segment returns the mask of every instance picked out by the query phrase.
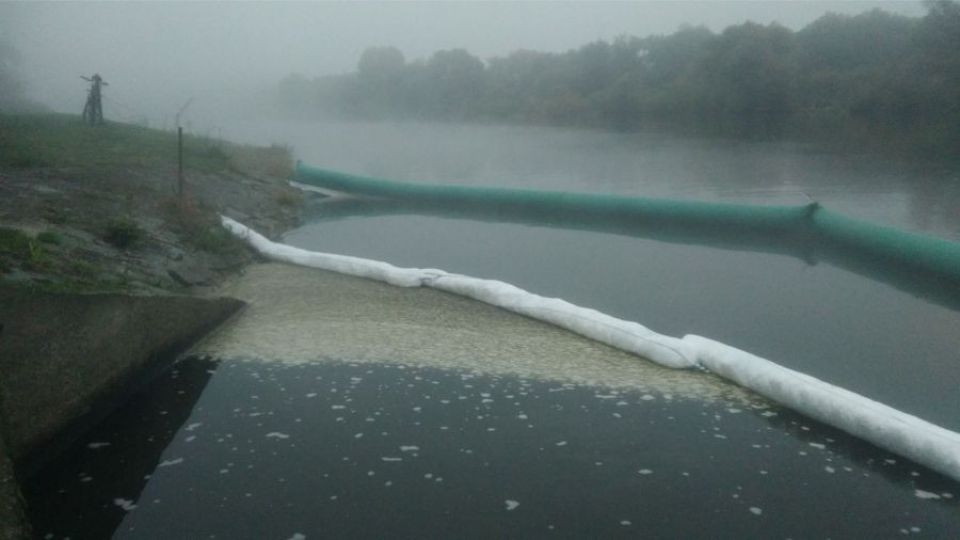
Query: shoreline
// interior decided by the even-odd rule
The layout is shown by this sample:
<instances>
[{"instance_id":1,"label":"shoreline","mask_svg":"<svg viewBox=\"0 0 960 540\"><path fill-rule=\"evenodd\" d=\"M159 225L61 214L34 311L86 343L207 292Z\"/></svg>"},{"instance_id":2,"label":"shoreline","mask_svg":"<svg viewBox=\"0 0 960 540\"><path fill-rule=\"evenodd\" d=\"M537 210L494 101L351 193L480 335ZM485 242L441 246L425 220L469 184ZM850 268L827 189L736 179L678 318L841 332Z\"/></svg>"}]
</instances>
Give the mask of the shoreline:
<instances>
[{"instance_id":1,"label":"shoreline","mask_svg":"<svg viewBox=\"0 0 960 540\"><path fill-rule=\"evenodd\" d=\"M288 149L281 147L253 147L187 135L185 143L185 193L177 194L176 134L117 123L89 127L69 115L0 116L0 298L0 454L0 540L31 538L18 481L30 476L91 425L104 416L192 345L244 306L242 301L214 296L216 288L259 258L219 225L219 213L255 224L274 237L298 225L306 197L315 196L288 185L293 163Z\"/></svg>"},{"instance_id":2,"label":"shoreline","mask_svg":"<svg viewBox=\"0 0 960 540\"><path fill-rule=\"evenodd\" d=\"M188 137L185 143L185 192L177 194L176 134L119 124L89 127L62 115L0 117L0 127L13 135L0 138L0 147L8 156L0 161L0 285L52 292L160 294L167 293L191 294L193 288L213 286L254 259L250 254L219 227L219 213L256 225L272 238L298 225L305 198L312 195L287 185L294 169L288 148L241 146L217 140Z\"/></svg>"}]
</instances>

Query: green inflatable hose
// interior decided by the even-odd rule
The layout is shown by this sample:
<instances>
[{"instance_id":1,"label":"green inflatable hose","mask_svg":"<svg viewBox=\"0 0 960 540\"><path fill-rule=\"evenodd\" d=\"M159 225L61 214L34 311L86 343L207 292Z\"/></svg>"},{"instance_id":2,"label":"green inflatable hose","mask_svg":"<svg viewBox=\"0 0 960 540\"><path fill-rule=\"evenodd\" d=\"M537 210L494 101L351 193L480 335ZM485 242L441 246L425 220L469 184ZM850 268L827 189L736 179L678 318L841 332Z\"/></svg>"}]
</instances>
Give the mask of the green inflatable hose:
<instances>
[{"instance_id":1,"label":"green inflatable hose","mask_svg":"<svg viewBox=\"0 0 960 540\"><path fill-rule=\"evenodd\" d=\"M903 284L915 280L946 286L960 283L960 244L926 235L911 233L850 218L823 208L817 203L800 206L760 206L561 192L407 183L357 176L298 164L296 180L301 183L345 193L390 201L411 208L443 209L447 214L482 215L485 219L526 222L559 223L569 220L576 224L571 227L604 230L629 230L639 236L669 239L726 238L756 248L757 241L780 242L764 251L802 253L804 260L816 260L818 254L826 254L826 260L838 260L840 266L858 268L884 266L897 276L897 287L910 289Z\"/></svg>"}]
</instances>

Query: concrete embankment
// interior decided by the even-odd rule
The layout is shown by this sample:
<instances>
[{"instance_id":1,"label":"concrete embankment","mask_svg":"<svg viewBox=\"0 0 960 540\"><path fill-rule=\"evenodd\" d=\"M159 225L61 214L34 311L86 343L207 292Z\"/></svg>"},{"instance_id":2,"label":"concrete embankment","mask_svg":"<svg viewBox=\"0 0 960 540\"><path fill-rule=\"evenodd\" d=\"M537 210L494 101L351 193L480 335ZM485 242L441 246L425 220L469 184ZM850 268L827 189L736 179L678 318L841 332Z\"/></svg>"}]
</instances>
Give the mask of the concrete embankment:
<instances>
[{"instance_id":1,"label":"concrete embankment","mask_svg":"<svg viewBox=\"0 0 960 540\"><path fill-rule=\"evenodd\" d=\"M49 294L0 289L0 427L2 431L0 450L0 540L27 537L14 474L27 475L86 425L90 424L152 374L163 368L179 354L242 307L243 301L226 298L205 299L182 296L153 296Z\"/></svg>"},{"instance_id":2,"label":"concrete embankment","mask_svg":"<svg viewBox=\"0 0 960 540\"><path fill-rule=\"evenodd\" d=\"M13 469L13 465L8 456L0 434L0 540L17 540L29 538L29 530L23 509L23 503Z\"/></svg>"}]
</instances>

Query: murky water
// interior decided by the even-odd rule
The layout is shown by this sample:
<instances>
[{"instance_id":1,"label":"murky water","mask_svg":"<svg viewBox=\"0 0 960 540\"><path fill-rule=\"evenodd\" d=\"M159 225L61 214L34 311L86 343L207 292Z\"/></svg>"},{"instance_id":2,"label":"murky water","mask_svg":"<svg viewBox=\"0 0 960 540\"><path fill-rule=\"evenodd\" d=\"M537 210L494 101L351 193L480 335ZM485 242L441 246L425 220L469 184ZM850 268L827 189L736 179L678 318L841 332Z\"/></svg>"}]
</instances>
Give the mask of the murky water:
<instances>
[{"instance_id":1,"label":"murky water","mask_svg":"<svg viewBox=\"0 0 960 540\"><path fill-rule=\"evenodd\" d=\"M323 358L311 363L191 360L186 361L80 443L71 458L48 472L28 493L39 537L104 538L115 528L113 538L294 538L689 537L895 537L903 534L947 538L960 527L960 485L790 412L637 391L397 364L340 362ZM188 399L157 399L157 393L181 397L205 383L205 391ZM172 415L187 419L172 436L165 421Z\"/></svg>"},{"instance_id":2,"label":"murky water","mask_svg":"<svg viewBox=\"0 0 960 540\"><path fill-rule=\"evenodd\" d=\"M405 365L471 371L494 375L511 375L544 380L647 391L703 400L766 406L764 401L735 385L699 371L670 369L544 323L466 298L427 288L402 288L345 275L282 264L264 264L248 268L244 275L221 292L250 303L241 317L193 348L194 353L213 357L263 359L287 363L309 363L330 357L370 363L401 363Z\"/></svg>"},{"instance_id":3,"label":"murky water","mask_svg":"<svg viewBox=\"0 0 960 540\"><path fill-rule=\"evenodd\" d=\"M27 484L27 498L39 538L137 538L632 537L951 537L960 527L960 483L781 408L705 373L669 370L501 310L435 291L405 289L304 269L267 265L253 268L226 291L252 302L247 311L184 360L77 444L67 456ZM363 205L319 207L316 222L288 235L288 241L305 247L500 279L546 296L556 296L673 334L699 333L795 367L955 429L960 427L960 320L953 298L906 275L890 275L854 261L823 260L742 241L680 243L566 223L500 223ZM803 204L809 196L852 214L960 240L960 189L952 172L812 154L785 146L684 141L669 138L521 128L405 125L257 125L254 131L236 125L225 133L254 142L289 142L309 164L398 179L767 203Z\"/></svg>"},{"instance_id":4,"label":"murky water","mask_svg":"<svg viewBox=\"0 0 960 540\"><path fill-rule=\"evenodd\" d=\"M64 458L27 483L27 500L36 532L43 538L231 538L536 537L554 535L570 537L703 536L820 537L924 535L943 538L960 526L960 483L756 397L707 373L663 368L532 320L439 291L401 288L306 268L270 264L252 267L224 291L251 302L244 313L194 349L205 356L185 359L77 443Z\"/></svg>"},{"instance_id":5,"label":"murky water","mask_svg":"<svg viewBox=\"0 0 960 540\"><path fill-rule=\"evenodd\" d=\"M762 204L807 204L812 198L832 209L864 219L960 241L960 165L947 166L924 163L905 164L874 155L833 155L795 144L692 139L650 134L621 134L593 131L540 128L446 124L317 122L313 123L255 123L224 126L224 134L240 140L265 144L281 142L291 145L298 158L311 165L358 174L406 181L572 191Z\"/></svg>"},{"instance_id":6,"label":"murky water","mask_svg":"<svg viewBox=\"0 0 960 540\"><path fill-rule=\"evenodd\" d=\"M361 204L318 206L314 223L286 236L286 241L309 249L369 257L402 266L432 267L506 281L541 295L556 296L630 320L670 335L696 333L717 339L851 389L953 429L960 428L960 283L927 282L913 270L900 271L845 258L846 254L810 252L808 246L792 247L778 239L694 238L625 231L578 232L597 229L573 216L531 217L509 216L521 224L499 223L478 211L468 217L438 208L417 209ZM851 216L960 241L960 167L896 163L875 155L845 156L817 153L798 145L686 139L664 136L518 127L411 124L332 124L277 124L266 127L272 140L288 140L305 162L333 169L409 181L576 191L761 204L805 204L812 199Z\"/></svg>"},{"instance_id":7,"label":"murky water","mask_svg":"<svg viewBox=\"0 0 960 540\"><path fill-rule=\"evenodd\" d=\"M677 336L693 333L715 339L831 382L952 429L960 429L960 313L953 307L828 263L812 265L793 256L674 243L555 227L483 222L414 215L351 218L343 215L310 224L286 235L285 241L307 249L367 257L403 266L438 268L482 278L502 280L543 296L557 297L647 326L657 332Z\"/></svg>"}]
</instances>

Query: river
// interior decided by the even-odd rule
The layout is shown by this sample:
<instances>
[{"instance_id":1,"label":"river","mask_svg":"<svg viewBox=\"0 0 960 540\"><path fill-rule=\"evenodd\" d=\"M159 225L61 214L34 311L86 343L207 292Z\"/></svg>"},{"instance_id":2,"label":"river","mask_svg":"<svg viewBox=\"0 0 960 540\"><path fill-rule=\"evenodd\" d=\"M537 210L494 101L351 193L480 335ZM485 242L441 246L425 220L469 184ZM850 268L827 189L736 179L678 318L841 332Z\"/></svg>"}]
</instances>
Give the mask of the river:
<instances>
[{"instance_id":1,"label":"river","mask_svg":"<svg viewBox=\"0 0 960 540\"><path fill-rule=\"evenodd\" d=\"M853 155L818 151L808 145L709 139L695 139L653 134L630 134L550 128L447 124L389 123L257 123L237 123L222 129L225 136L248 143L290 145L299 159L317 167L404 181L555 190L762 204L805 204L814 199L832 209L871 221L960 241L960 167L897 161L873 154Z\"/></svg>"},{"instance_id":2,"label":"river","mask_svg":"<svg viewBox=\"0 0 960 540\"><path fill-rule=\"evenodd\" d=\"M693 333L717 339L954 429L960 429L960 314L949 305L831 265L775 254L685 245L620 235L568 230L576 215L542 226L459 219L446 215L378 215L361 207L351 212L316 211L316 221L288 234L285 241L308 249L373 258L402 266L439 268L483 278L499 279L541 295L561 298L677 336ZM515 127L406 124L285 125L268 138L289 141L305 163L354 173L409 181L593 192L762 204L803 204L812 198L831 208L864 219L960 241L960 172L892 162L875 157L826 155L796 145L684 139L661 136Z\"/></svg>"},{"instance_id":3,"label":"river","mask_svg":"<svg viewBox=\"0 0 960 540\"><path fill-rule=\"evenodd\" d=\"M187 359L78 443L72 454L27 487L34 524L40 535L119 538L518 537L888 537L906 535L949 537L960 525L957 482L759 398L733 398L711 374L634 372L632 359L553 361L536 351L563 341L485 310L485 324L463 329L457 310L479 307L434 291L397 289L311 271L263 269L249 271L233 292L256 303L200 358ZM286 235L285 241L305 248L368 257L404 266L433 267L512 283L540 295L560 297L676 336L696 332L796 368L952 429L960 428L960 314L952 302L833 264L770 251L672 242L625 233L580 230L575 215L553 223L521 223L373 206L320 203L310 209L311 221ZM290 143L300 160L321 167L400 180L768 204L803 204L813 199L849 215L960 241L958 172L867 158L822 154L800 146L517 127L404 124L265 124L225 128L225 135L248 143ZM516 356L480 350L491 333L516 349ZM411 330L415 326L442 337L445 328L462 334L448 347ZM429 292L445 307L395 300ZM570 364L590 375L570 379Z\"/></svg>"}]
</instances>

